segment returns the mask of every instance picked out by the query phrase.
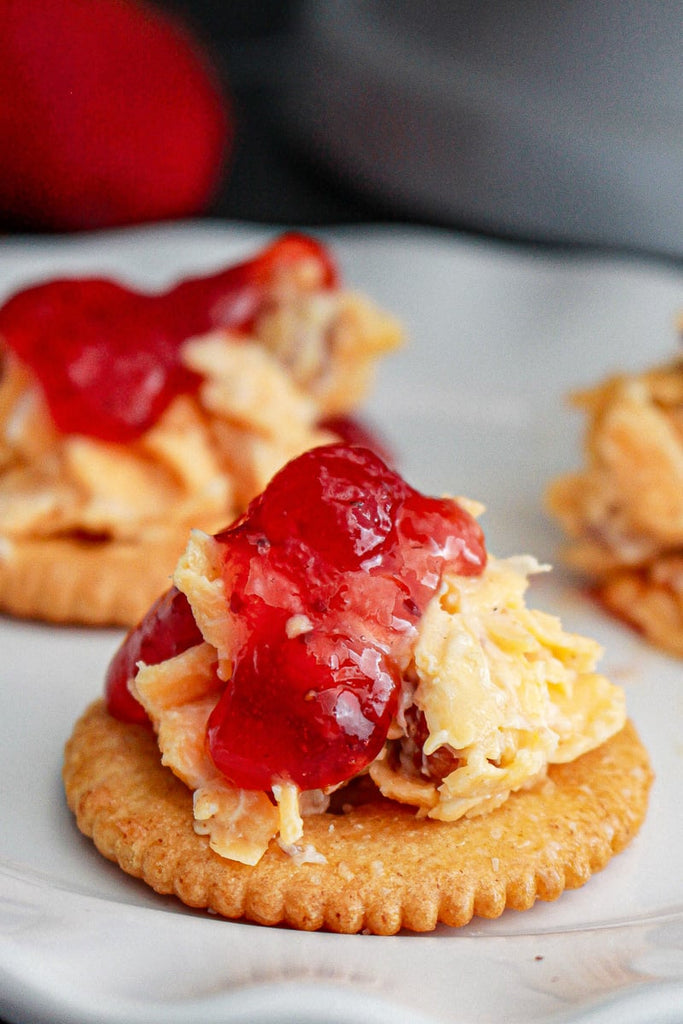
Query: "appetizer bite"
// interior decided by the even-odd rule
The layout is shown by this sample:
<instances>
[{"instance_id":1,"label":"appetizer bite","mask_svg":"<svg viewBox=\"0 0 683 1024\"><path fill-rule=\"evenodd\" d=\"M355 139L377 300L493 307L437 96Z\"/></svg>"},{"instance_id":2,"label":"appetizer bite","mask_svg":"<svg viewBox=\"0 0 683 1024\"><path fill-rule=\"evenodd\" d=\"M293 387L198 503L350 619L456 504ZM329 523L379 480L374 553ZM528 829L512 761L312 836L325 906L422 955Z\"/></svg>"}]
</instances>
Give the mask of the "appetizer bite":
<instances>
[{"instance_id":1,"label":"appetizer bite","mask_svg":"<svg viewBox=\"0 0 683 1024\"><path fill-rule=\"evenodd\" d=\"M488 554L472 501L422 496L369 449L337 443L314 448L288 463L230 527L214 535L194 530L168 590L123 642L108 668L104 696L84 712L66 746L63 776L67 799L79 827L105 855L156 890L229 918L312 929L386 934L468 923L474 915L496 918L506 907L524 909L584 883L632 839L644 818L651 779L648 757L626 715L624 692L595 671L600 651L595 641L567 633L556 618L524 605L529 575L544 570L530 555L501 559Z\"/></svg>"},{"instance_id":2,"label":"appetizer bite","mask_svg":"<svg viewBox=\"0 0 683 1024\"><path fill-rule=\"evenodd\" d=\"M106 279L55 280L30 287L10 298L0 310L0 611L58 622L133 625L166 587L191 527L215 532L238 515L284 463L312 446L334 439L365 393L378 357L398 345L401 333L395 321L364 298L343 288L331 255L318 241L294 233L285 235L247 261L205 277L185 280L161 294L143 294Z\"/></svg>"},{"instance_id":3,"label":"appetizer bite","mask_svg":"<svg viewBox=\"0 0 683 1024\"><path fill-rule=\"evenodd\" d=\"M575 393L571 400L588 417L585 438L586 467L552 482L547 495L548 506L572 539L564 555L566 562L589 577L593 591L606 608L637 629L655 646L683 657L683 354L670 364L638 374L614 376L590 389Z\"/></svg>"}]
</instances>

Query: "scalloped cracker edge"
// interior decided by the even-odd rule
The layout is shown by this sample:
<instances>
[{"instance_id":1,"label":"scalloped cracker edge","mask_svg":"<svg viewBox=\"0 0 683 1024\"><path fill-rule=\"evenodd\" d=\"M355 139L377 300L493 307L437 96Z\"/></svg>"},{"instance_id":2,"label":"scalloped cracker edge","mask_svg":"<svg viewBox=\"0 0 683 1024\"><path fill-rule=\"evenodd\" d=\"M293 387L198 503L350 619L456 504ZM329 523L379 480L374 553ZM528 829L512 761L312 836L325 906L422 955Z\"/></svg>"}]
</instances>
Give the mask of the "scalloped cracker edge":
<instances>
[{"instance_id":1,"label":"scalloped cracker edge","mask_svg":"<svg viewBox=\"0 0 683 1024\"><path fill-rule=\"evenodd\" d=\"M225 860L210 850L207 839L192 830L192 794L161 762L153 733L145 727L125 724L110 717L100 699L83 714L66 746L63 775L67 800L81 831L93 840L100 853L162 894L173 894L190 907L206 909L224 917L308 930L391 935L402 929L432 931L439 923L462 927L474 917L496 918L506 909L526 910L538 900L555 900L564 890L581 886L634 838L644 820L653 776L647 754L630 722L615 737L571 763L550 767L548 778L532 789L513 794L502 807L486 815L447 823L417 818L413 810L377 796L340 814L322 813L305 818L304 847L315 848L319 856L310 861L282 850L274 840L258 865L252 867Z\"/></svg>"}]
</instances>

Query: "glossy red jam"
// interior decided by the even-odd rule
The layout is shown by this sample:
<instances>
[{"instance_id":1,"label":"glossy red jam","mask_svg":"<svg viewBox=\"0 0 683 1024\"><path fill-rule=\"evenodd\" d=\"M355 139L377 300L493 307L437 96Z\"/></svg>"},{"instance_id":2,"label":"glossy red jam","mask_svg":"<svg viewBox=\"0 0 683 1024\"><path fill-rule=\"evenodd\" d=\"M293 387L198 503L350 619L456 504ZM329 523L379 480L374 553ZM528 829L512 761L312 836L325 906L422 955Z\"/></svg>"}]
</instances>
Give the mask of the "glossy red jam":
<instances>
[{"instance_id":1,"label":"glossy red jam","mask_svg":"<svg viewBox=\"0 0 683 1024\"><path fill-rule=\"evenodd\" d=\"M269 790L276 781L289 780L305 789L330 787L350 778L373 760L385 742L389 725L396 712L402 674L408 663L419 619L447 569L466 575L481 574L486 560L483 535L476 521L453 500L424 497L366 448L337 444L311 450L285 466L236 523L216 538L222 549L225 589L230 596L226 612L234 638L233 673L210 718L207 735L210 752L217 767L236 786ZM134 632L124 646L122 677L136 661L141 642ZM141 628L146 643L168 625L153 618ZM116 684L108 694L112 709ZM166 641L161 637L155 641L161 651Z\"/></svg>"},{"instance_id":2,"label":"glossy red jam","mask_svg":"<svg viewBox=\"0 0 683 1024\"><path fill-rule=\"evenodd\" d=\"M65 279L37 285L15 295L0 310L0 337L33 371L41 384L52 418L60 432L82 434L111 442L129 443L151 427L176 395L193 391L200 381L180 363L180 346L190 337L220 327L247 332L282 276L303 261L312 268L312 279L316 287L333 288L338 280L330 255L317 241L293 232L283 236L251 260L206 277L189 279L161 294L142 294L105 279Z\"/></svg>"},{"instance_id":3,"label":"glossy red jam","mask_svg":"<svg viewBox=\"0 0 683 1024\"><path fill-rule=\"evenodd\" d=\"M357 636L350 637L331 633L321 628L289 638L278 635L272 639L256 630L243 649L228 688L212 714L208 730L209 749L216 765L233 783L243 788L269 790L275 781L292 780L302 789L324 787L352 778L379 753L396 709L400 678L396 663L387 653Z\"/></svg>"},{"instance_id":4,"label":"glossy red jam","mask_svg":"<svg viewBox=\"0 0 683 1024\"><path fill-rule=\"evenodd\" d=\"M127 636L110 663L105 680L105 694L108 710L115 717L125 721L143 724L149 722L144 709L128 690L128 682L135 676L139 662L155 665L186 650L202 641L202 636L196 624L186 596L173 587L155 602L140 624Z\"/></svg>"}]
</instances>

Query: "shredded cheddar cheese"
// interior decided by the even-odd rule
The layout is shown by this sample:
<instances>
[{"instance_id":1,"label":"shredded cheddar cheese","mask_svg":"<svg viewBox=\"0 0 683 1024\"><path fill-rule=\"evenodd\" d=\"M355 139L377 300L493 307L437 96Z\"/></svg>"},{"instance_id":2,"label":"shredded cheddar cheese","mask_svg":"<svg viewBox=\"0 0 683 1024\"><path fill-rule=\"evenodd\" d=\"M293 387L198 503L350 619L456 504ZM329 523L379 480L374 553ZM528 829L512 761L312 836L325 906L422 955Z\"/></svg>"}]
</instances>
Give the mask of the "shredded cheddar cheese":
<instances>
[{"instance_id":1,"label":"shredded cheddar cheese","mask_svg":"<svg viewBox=\"0 0 683 1024\"><path fill-rule=\"evenodd\" d=\"M626 718L624 692L594 671L601 650L596 642L564 631L556 617L525 608L524 595L530 573L544 570L531 556L501 560L491 557L482 577L446 577L440 594L430 603L420 625L414 656L417 685L413 700L426 717L428 737L422 750L426 756L446 745L459 763L438 785L389 766L385 759L370 767L371 776L385 795L401 802L416 804L431 817L450 820L498 807L510 793L542 778L549 764L571 760L600 744L623 726Z\"/></svg>"}]
</instances>

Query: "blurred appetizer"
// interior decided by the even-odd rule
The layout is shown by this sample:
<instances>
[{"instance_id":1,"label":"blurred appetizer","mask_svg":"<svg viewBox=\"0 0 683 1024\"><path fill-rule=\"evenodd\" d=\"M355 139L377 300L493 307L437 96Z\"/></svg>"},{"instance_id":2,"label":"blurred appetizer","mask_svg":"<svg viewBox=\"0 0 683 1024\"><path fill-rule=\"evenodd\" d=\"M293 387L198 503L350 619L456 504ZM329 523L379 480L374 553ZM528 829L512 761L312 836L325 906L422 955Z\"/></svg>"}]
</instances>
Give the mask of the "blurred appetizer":
<instances>
[{"instance_id":1,"label":"blurred appetizer","mask_svg":"<svg viewBox=\"0 0 683 1024\"><path fill-rule=\"evenodd\" d=\"M290 232L248 260L206 277L184 280L162 294L145 294L103 279L55 280L29 287L10 298L0 310L0 611L58 622L133 625L168 585L174 566L193 526L213 533L234 519L284 463L312 446L339 437L348 426L348 415L364 396L378 358L399 344L401 333L396 322L364 298L343 288L331 254L314 239Z\"/></svg>"},{"instance_id":2,"label":"blurred appetizer","mask_svg":"<svg viewBox=\"0 0 683 1024\"><path fill-rule=\"evenodd\" d=\"M636 628L653 644L677 656L683 656L683 353L670 364L638 374L614 376L596 386L572 395L573 404L586 415L585 451L586 465L582 470L561 477L549 487L547 503L571 539L565 554L566 561L590 578L594 592L607 609Z\"/></svg>"}]
</instances>

